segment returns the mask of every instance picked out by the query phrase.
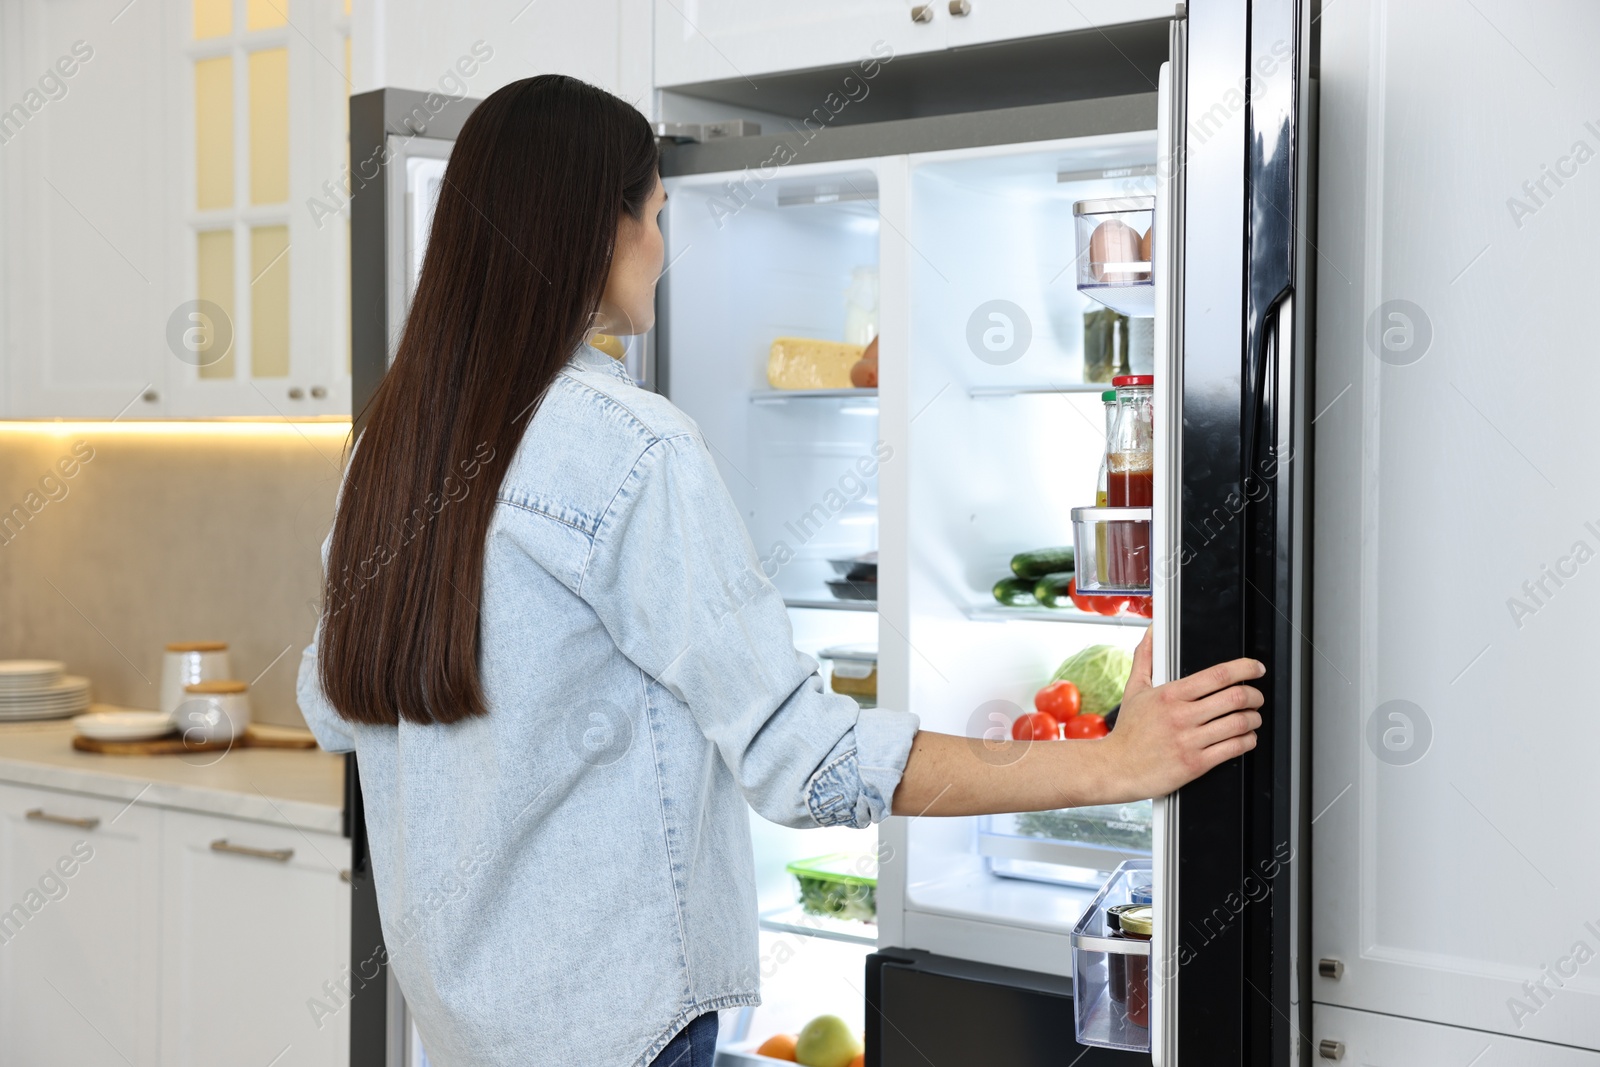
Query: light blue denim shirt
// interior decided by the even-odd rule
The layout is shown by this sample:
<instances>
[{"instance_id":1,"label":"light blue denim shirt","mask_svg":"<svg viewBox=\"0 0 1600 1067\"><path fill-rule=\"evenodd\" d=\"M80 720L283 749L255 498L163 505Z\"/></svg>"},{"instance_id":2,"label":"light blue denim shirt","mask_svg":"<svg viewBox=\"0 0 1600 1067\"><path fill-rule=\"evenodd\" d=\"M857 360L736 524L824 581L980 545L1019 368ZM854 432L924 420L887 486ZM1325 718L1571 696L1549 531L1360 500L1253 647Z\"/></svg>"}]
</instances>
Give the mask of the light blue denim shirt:
<instances>
[{"instance_id":1,"label":"light blue denim shirt","mask_svg":"<svg viewBox=\"0 0 1600 1067\"><path fill-rule=\"evenodd\" d=\"M585 347L561 372L532 420L500 488L488 539L481 607L481 679L490 711L483 717L450 725L354 726L338 718L318 687L315 643L302 656L298 694L303 714L324 749L358 753L372 863L388 957L434 1063L442 1067L640 1067L697 1015L759 1001L756 895L747 807L787 826L867 825L886 817L918 724L910 713L860 709L851 698L825 691L814 660L794 649L791 624L693 421L661 396L637 388L611 357Z\"/></svg>"}]
</instances>

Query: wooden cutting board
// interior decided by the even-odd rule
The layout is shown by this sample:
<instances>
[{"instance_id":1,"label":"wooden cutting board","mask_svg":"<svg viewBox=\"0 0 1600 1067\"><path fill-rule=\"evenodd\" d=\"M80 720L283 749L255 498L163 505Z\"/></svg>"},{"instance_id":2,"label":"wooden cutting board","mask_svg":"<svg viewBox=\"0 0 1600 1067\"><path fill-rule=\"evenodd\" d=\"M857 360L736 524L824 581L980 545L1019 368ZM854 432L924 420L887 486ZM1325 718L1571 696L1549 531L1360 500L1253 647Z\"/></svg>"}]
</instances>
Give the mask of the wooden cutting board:
<instances>
[{"instance_id":1,"label":"wooden cutting board","mask_svg":"<svg viewBox=\"0 0 1600 1067\"><path fill-rule=\"evenodd\" d=\"M71 746L78 751L109 755L133 756L169 755L227 750L231 748L314 749L318 746L310 731L286 727L251 725L247 727L243 736L231 742L186 743L178 732L157 738L128 741L112 741L98 740L75 734Z\"/></svg>"}]
</instances>

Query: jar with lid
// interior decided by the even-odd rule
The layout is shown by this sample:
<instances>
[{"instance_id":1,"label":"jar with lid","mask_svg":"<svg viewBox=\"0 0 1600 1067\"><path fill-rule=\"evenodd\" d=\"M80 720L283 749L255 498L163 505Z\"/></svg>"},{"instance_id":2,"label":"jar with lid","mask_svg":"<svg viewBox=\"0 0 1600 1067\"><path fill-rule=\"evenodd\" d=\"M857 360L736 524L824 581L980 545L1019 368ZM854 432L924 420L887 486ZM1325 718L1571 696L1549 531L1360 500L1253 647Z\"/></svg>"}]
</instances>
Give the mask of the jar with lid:
<instances>
[{"instance_id":1,"label":"jar with lid","mask_svg":"<svg viewBox=\"0 0 1600 1067\"><path fill-rule=\"evenodd\" d=\"M1126 991L1126 969L1127 955L1120 953L1107 953L1107 993L1110 1000L1118 1010L1118 1014L1125 1013ZM1120 914L1139 905L1132 904L1119 904L1107 908L1105 912L1106 936L1114 938L1121 937Z\"/></svg>"},{"instance_id":2,"label":"jar with lid","mask_svg":"<svg viewBox=\"0 0 1600 1067\"><path fill-rule=\"evenodd\" d=\"M1150 955L1125 955L1124 999L1129 1025L1147 1028L1149 1024L1149 999ZM1149 942L1153 934L1153 908L1148 905L1139 905L1123 910L1119 916L1119 933L1121 937Z\"/></svg>"},{"instance_id":3,"label":"jar with lid","mask_svg":"<svg viewBox=\"0 0 1600 1067\"><path fill-rule=\"evenodd\" d=\"M1153 375L1122 375L1113 379L1117 400L1116 420L1108 439L1105 463L1107 474L1107 507L1151 507L1153 502ZM1116 523L1108 534L1108 576L1111 584L1121 588L1146 588L1150 587L1149 524Z\"/></svg>"}]
</instances>

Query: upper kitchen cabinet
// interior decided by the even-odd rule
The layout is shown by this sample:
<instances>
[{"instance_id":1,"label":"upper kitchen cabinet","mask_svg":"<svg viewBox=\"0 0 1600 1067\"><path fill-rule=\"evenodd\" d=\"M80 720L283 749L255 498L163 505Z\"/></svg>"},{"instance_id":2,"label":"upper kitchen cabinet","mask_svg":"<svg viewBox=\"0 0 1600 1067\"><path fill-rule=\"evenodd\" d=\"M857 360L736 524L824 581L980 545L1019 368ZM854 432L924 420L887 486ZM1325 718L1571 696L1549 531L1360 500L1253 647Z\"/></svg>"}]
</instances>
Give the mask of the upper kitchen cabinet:
<instances>
[{"instance_id":1,"label":"upper kitchen cabinet","mask_svg":"<svg viewBox=\"0 0 1600 1067\"><path fill-rule=\"evenodd\" d=\"M931 4L903 0L815 0L804 5L770 0L703 0L681 4L678 0L656 0L656 83L661 89L734 79L756 80L760 75L853 64L867 57L883 60L958 47L1099 28L1119 24L1170 18L1175 5L1165 0L1086 0L1076 4L1053 0L943 0Z\"/></svg>"},{"instance_id":2,"label":"upper kitchen cabinet","mask_svg":"<svg viewBox=\"0 0 1600 1067\"><path fill-rule=\"evenodd\" d=\"M170 300L162 340L167 357L168 414L183 416L233 415L298 417L349 414L348 215L349 166L346 131L350 77L349 0L342 3L285 3L266 0L166 0L165 96L170 103L166 133L173 173L164 193Z\"/></svg>"},{"instance_id":3,"label":"upper kitchen cabinet","mask_svg":"<svg viewBox=\"0 0 1600 1067\"><path fill-rule=\"evenodd\" d=\"M0 6L0 37L5 43L0 73L0 234L5 251L4 332L8 415L112 416L125 409L134 414L161 414L168 359L161 337L168 312L166 237L160 204L169 174L163 145L166 116L161 66L153 59L161 52L163 13L159 4L135 4L120 13L103 0L28 0Z\"/></svg>"},{"instance_id":4,"label":"upper kitchen cabinet","mask_svg":"<svg viewBox=\"0 0 1600 1067\"><path fill-rule=\"evenodd\" d=\"M349 415L347 169L345 122L349 64L347 4L219 0L170 0L129 4L101 0L23 0L0 13L6 44L0 166L4 189L6 417L301 416Z\"/></svg>"},{"instance_id":5,"label":"upper kitchen cabinet","mask_svg":"<svg viewBox=\"0 0 1600 1067\"><path fill-rule=\"evenodd\" d=\"M819 0L798 4L772 0L655 0L655 75L658 88L749 77L782 71L846 65L875 54L879 58L944 49L949 19L934 4L912 5L903 0Z\"/></svg>"}]
</instances>

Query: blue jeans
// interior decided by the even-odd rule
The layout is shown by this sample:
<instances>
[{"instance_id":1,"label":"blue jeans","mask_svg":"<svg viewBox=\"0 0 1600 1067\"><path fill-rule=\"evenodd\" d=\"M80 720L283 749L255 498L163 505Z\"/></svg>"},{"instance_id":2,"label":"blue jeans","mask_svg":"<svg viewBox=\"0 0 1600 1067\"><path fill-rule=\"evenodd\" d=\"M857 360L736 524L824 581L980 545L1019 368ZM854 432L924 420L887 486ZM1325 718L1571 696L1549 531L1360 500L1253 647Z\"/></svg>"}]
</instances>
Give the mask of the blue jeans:
<instances>
[{"instance_id":1,"label":"blue jeans","mask_svg":"<svg viewBox=\"0 0 1600 1067\"><path fill-rule=\"evenodd\" d=\"M696 1018L677 1034L652 1063L650 1067L713 1067L718 1030L718 1016L714 1011Z\"/></svg>"}]
</instances>

